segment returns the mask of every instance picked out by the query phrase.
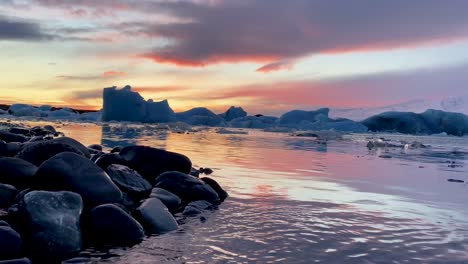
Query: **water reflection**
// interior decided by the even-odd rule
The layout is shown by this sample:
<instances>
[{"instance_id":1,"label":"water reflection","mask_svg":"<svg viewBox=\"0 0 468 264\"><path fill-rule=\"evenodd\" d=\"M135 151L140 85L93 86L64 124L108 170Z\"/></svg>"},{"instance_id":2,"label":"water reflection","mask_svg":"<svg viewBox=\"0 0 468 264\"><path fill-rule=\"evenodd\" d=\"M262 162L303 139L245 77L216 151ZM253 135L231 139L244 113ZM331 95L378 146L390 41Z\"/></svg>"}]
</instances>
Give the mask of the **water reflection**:
<instances>
[{"instance_id":1,"label":"water reflection","mask_svg":"<svg viewBox=\"0 0 468 264\"><path fill-rule=\"evenodd\" d=\"M389 263L461 263L468 260L468 211L465 204L468 197L468 184L451 182L446 179L461 179L468 182L466 163L468 144L466 139L448 138L387 136L396 140L419 141L433 146L427 149L407 150L399 149L370 151L365 147L368 135L354 135L341 140L321 144L313 139L292 137L287 135L252 131L245 135L222 135L210 130L186 134L173 132L153 125L91 125L61 124L60 130L86 144L101 142L106 148L136 144L146 145L183 153L191 158L195 165L214 168L213 176L232 196L216 211L207 213L205 223L196 218L186 220L177 233L151 238L131 249L114 249L110 253L115 256L101 263L157 263L161 262L212 263L248 263L252 262L269 263L279 262L296 263ZM379 158L383 154L390 155L390 159Z\"/></svg>"}]
</instances>

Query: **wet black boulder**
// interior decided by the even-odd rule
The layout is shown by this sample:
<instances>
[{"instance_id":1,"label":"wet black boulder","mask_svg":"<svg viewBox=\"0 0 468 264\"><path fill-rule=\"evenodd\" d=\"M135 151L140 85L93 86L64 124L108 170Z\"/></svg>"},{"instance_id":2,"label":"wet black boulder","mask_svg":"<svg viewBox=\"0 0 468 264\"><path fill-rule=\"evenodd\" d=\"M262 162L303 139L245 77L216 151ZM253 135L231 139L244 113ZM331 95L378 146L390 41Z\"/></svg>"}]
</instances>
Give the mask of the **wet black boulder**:
<instances>
[{"instance_id":1,"label":"wet black boulder","mask_svg":"<svg viewBox=\"0 0 468 264\"><path fill-rule=\"evenodd\" d=\"M135 217L138 219L145 229L147 233L152 234L157 234L166 233L172 231L177 230L178 225L175 219L168 209L159 199L155 198L149 198L144 201L135 211Z\"/></svg>"},{"instance_id":2,"label":"wet black boulder","mask_svg":"<svg viewBox=\"0 0 468 264\"><path fill-rule=\"evenodd\" d=\"M228 193L220 186L218 182L217 182L213 179L208 177L204 177L200 179L207 184L214 190L215 190L219 197L221 201L223 201L228 197Z\"/></svg>"},{"instance_id":3,"label":"wet black boulder","mask_svg":"<svg viewBox=\"0 0 468 264\"><path fill-rule=\"evenodd\" d=\"M101 145L97 144L91 144L93 145L89 145L88 148L89 149L93 149L98 151L101 152L103 151L103 147Z\"/></svg>"},{"instance_id":4,"label":"wet black boulder","mask_svg":"<svg viewBox=\"0 0 468 264\"><path fill-rule=\"evenodd\" d=\"M70 192L59 192L33 191L26 194L19 205L19 214L25 226L25 235L24 239L31 254L35 258L42 260L41 263L46 259L60 260L68 258L81 250L82 244L82 238L80 226L80 216L83 209L83 203L80 195Z\"/></svg>"},{"instance_id":5,"label":"wet black boulder","mask_svg":"<svg viewBox=\"0 0 468 264\"><path fill-rule=\"evenodd\" d=\"M113 164L128 165L128 162L123 159L120 155L113 153L106 153L101 155L96 159L95 164L104 170L107 170L108 166L112 165Z\"/></svg>"},{"instance_id":6,"label":"wet black boulder","mask_svg":"<svg viewBox=\"0 0 468 264\"><path fill-rule=\"evenodd\" d=\"M0 140L2 140L8 143L9 142L18 142L22 143L28 141L29 139L29 138L23 135L19 134L15 134L4 130L0 130Z\"/></svg>"},{"instance_id":7,"label":"wet black boulder","mask_svg":"<svg viewBox=\"0 0 468 264\"><path fill-rule=\"evenodd\" d=\"M45 162L40 166L34 178L38 188L49 190L67 190L80 194L87 206L92 207L103 204L110 203L119 203L122 199L122 194L118 187L115 185L105 171L100 168L90 160L75 153L65 152L56 155Z\"/></svg>"},{"instance_id":8,"label":"wet black boulder","mask_svg":"<svg viewBox=\"0 0 468 264\"><path fill-rule=\"evenodd\" d=\"M54 140L48 140L44 141L26 144L20 152L16 156L16 157L27 161L37 166L41 165L45 161L59 153L67 152L71 152L76 153L80 155L85 156L79 149L66 143L58 142Z\"/></svg>"},{"instance_id":9,"label":"wet black boulder","mask_svg":"<svg viewBox=\"0 0 468 264\"><path fill-rule=\"evenodd\" d=\"M63 143L64 144L69 145L77 149L82 152L85 157L90 158L90 154L88 148L76 140L72 138L66 137L60 137L53 140L55 142Z\"/></svg>"},{"instance_id":10,"label":"wet black boulder","mask_svg":"<svg viewBox=\"0 0 468 264\"><path fill-rule=\"evenodd\" d=\"M131 169L126 166L117 164L113 164L107 167L107 172L112 180L122 191L126 193L135 200L139 200L145 198L151 193L152 185L139 174L135 171Z\"/></svg>"},{"instance_id":11,"label":"wet black boulder","mask_svg":"<svg viewBox=\"0 0 468 264\"><path fill-rule=\"evenodd\" d=\"M4 184L0 183L0 209L4 209L10 207L15 201L16 195L18 194L18 190L13 186L8 184Z\"/></svg>"},{"instance_id":12,"label":"wet black boulder","mask_svg":"<svg viewBox=\"0 0 468 264\"><path fill-rule=\"evenodd\" d=\"M220 202L220 199L217 193L212 187L201 180L195 177L180 172L173 171L169 172L166 172L157 177L155 186L169 191L180 197L183 201L187 203L192 201L203 200L216 204Z\"/></svg>"},{"instance_id":13,"label":"wet black boulder","mask_svg":"<svg viewBox=\"0 0 468 264\"><path fill-rule=\"evenodd\" d=\"M31 264L31 261L27 258L23 258L19 259L12 259L8 260L0 261L0 264Z\"/></svg>"},{"instance_id":14,"label":"wet black boulder","mask_svg":"<svg viewBox=\"0 0 468 264\"><path fill-rule=\"evenodd\" d=\"M154 198L158 198L171 212L174 212L178 210L181 205L181 199L176 195L164 189L160 188L153 188L151 192L150 197Z\"/></svg>"},{"instance_id":15,"label":"wet black boulder","mask_svg":"<svg viewBox=\"0 0 468 264\"><path fill-rule=\"evenodd\" d=\"M192 166L192 164L189 158L181 154L144 146L130 146L124 148L120 151L120 155L129 163L129 166L137 171L149 181L153 182L156 177L162 173L169 171L178 171L184 173L190 173Z\"/></svg>"},{"instance_id":16,"label":"wet black boulder","mask_svg":"<svg viewBox=\"0 0 468 264\"><path fill-rule=\"evenodd\" d=\"M116 246L122 246L131 245L142 241L145 235L143 227L129 214L118 206L111 204L106 204L93 208L90 214L90 239L96 243L100 244Z\"/></svg>"},{"instance_id":17,"label":"wet black boulder","mask_svg":"<svg viewBox=\"0 0 468 264\"><path fill-rule=\"evenodd\" d=\"M25 188L31 185L33 177L37 170L37 167L31 163L18 158L6 157L0 157L0 182L13 185L20 189Z\"/></svg>"},{"instance_id":18,"label":"wet black boulder","mask_svg":"<svg viewBox=\"0 0 468 264\"><path fill-rule=\"evenodd\" d=\"M2 260L14 258L18 257L22 246L22 240L20 234L18 233L9 226L5 225L6 226L0 226L0 260Z\"/></svg>"}]
</instances>

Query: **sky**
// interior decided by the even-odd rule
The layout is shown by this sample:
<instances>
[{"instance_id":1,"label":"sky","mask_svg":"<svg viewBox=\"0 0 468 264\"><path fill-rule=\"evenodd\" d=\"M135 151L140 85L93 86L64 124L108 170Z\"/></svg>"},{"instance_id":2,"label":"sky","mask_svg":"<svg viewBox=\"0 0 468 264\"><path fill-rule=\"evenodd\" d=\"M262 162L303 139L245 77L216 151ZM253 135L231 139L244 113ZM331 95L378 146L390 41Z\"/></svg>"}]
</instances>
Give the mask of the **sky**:
<instances>
[{"instance_id":1,"label":"sky","mask_svg":"<svg viewBox=\"0 0 468 264\"><path fill-rule=\"evenodd\" d=\"M241 106L250 113L277 114L293 109L312 109L324 106L338 108L383 106L421 99L437 99L468 95L468 0L398 0L386 1L362 0L93 0L0 0L0 103L27 103L36 105L47 104L85 109L100 109L102 105L102 88L113 86L122 87L129 84L145 98L157 100L168 99L172 108L179 112L202 105L220 113L232 105Z\"/></svg>"}]
</instances>

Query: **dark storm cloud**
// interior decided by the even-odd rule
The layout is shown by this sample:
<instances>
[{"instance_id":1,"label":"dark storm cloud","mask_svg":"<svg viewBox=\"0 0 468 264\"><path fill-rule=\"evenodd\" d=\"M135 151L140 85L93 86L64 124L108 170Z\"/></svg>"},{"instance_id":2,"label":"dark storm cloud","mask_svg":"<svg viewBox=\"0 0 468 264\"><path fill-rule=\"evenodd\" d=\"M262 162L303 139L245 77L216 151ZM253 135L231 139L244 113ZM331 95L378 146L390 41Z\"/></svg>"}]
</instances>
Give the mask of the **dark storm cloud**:
<instances>
[{"instance_id":1,"label":"dark storm cloud","mask_svg":"<svg viewBox=\"0 0 468 264\"><path fill-rule=\"evenodd\" d=\"M53 36L43 31L43 30L39 24L32 22L0 16L0 40L14 40L31 41L35 41L48 40L53 39Z\"/></svg>"}]
</instances>

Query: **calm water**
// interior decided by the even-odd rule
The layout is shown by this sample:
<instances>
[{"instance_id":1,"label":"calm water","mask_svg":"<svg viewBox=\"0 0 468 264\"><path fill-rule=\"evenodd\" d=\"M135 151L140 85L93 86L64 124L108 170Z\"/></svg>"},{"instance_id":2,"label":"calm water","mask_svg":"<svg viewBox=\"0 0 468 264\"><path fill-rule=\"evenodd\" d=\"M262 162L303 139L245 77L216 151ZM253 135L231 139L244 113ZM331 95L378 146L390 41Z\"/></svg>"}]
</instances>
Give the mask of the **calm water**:
<instances>
[{"instance_id":1,"label":"calm water","mask_svg":"<svg viewBox=\"0 0 468 264\"><path fill-rule=\"evenodd\" d=\"M186 134L178 134L148 126L108 126L68 124L58 129L86 144L100 143L109 148L119 145L142 144L183 153L191 158L195 166L214 168L213 176L231 195L217 210L203 215L206 219L177 217L181 227L178 232L149 238L135 247L101 252L90 250L82 256L93 256L96 263L468 263L468 175L466 165L468 142L467 138L439 137L406 137L385 135L386 138L416 140L433 146L428 149L411 150L369 151L366 146L368 135L355 135L323 145L310 138L301 138L280 134L251 131L246 135L223 135L209 131ZM450 182L449 179L461 180L466 183ZM393 158L380 158L383 153Z\"/></svg>"}]
</instances>

